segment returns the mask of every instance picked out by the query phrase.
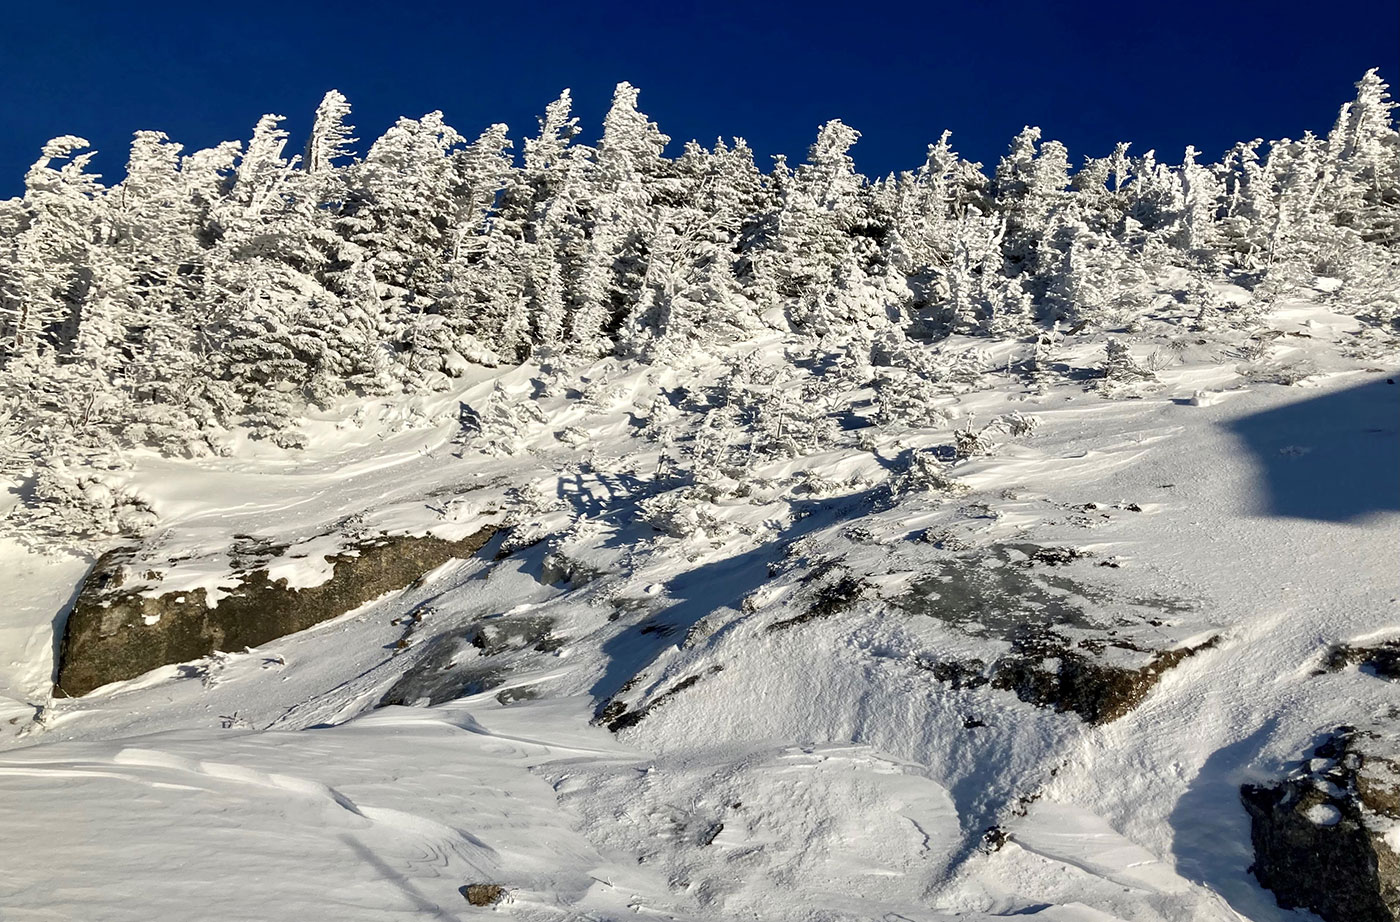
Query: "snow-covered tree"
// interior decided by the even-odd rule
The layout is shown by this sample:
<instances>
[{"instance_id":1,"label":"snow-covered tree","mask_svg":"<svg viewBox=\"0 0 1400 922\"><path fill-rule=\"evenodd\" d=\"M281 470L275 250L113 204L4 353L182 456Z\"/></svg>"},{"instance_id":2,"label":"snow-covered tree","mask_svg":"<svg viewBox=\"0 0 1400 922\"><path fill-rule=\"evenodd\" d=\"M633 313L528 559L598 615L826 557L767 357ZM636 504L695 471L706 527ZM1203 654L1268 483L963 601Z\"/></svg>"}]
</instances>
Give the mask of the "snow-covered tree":
<instances>
[{"instance_id":1,"label":"snow-covered tree","mask_svg":"<svg viewBox=\"0 0 1400 922\"><path fill-rule=\"evenodd\" d=\"M975 381L987 367L965 345L911 346L952 336L1025 338L1035 352L1014 367L1036 373L1062 336L1137 328L1154 319L1212 330L1245 322L1295 288L1327 287L1337 307L1373 323L1380 338L1400 309L1400 146L1387 85L1368 71L1326 138L1239 143L1213 164L1189 147L1179 168L1130 153L1127 142L1072 171L1065 147L1026 127L991 174L956 154L945 131L913 169L868 181L849 155L860 134L837 119L826 123L796 170L780 155L765 172L741 138L666 156L667 136L638 109L638 89L619 83L596 147L581 144L568 90L547 107L517 166L506 126L490 124L471 144L436 113L397 122L356 161L347 99L332 89L317 107L303 158L289 157L283 118L264 116L245 145L231 142L188 154L158 131L136 133L122 181L103 187L80 137L56 137L26 175L24 197L0 202L0 411L13 464L136 442L174 453L214 450L221 427L239 426L291 445L302 413L346 396L447 387L474 366L540 362L556 396L580 360L609 356L696 367L712 365L762 328L788 338L794 357L779 370L748 359L707 393L705 435L691 462L742 465L745 454L803 454L830 438L834 389L874 386L881 425L937 424L916 405ZM507 443L536 422L532 401L500 391L482 404ZM1153 309L1179 290L1186 271L1196 315ZM1219 298L1225 282L1253 289L1243 309ZM804 369L836 361L836 371L819 382ZM56 474L54 494L77 496ZM1121 379L1121 349L1108 362Z\"/></svg>"},{"instance_id":2,"label":"snow-covered tree","mask_svg":"<svg viewBox=\"0 0 1400 922\"><path fill-rule=\"evenodd\" d=\"M351 146L357 139L351 136L354 129L344 121L350 112L350 105L345 96L336 90L330 90L325 95L316 110L314 123L308 139L303 160L304 169L310 174L324 174L334 171L334 161L352 156Z\"/></svg>"}]
</instances>

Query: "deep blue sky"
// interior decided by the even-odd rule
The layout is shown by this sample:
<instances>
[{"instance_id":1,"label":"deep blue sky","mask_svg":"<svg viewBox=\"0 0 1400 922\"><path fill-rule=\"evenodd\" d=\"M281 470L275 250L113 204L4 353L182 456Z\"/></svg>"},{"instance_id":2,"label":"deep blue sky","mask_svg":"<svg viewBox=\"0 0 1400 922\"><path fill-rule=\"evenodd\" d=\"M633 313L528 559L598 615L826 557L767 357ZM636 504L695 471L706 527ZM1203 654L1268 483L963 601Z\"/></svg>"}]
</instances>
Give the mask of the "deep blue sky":
<instances>
[{"instance_id":1,"label":"deep blue sky","mask_svg":"<svg viewBox=\"0 0 1400 922\"><path fill-rule=\"evenodd\" d=\"M362 150L398 116L442 109L449 123L471 138L492 121L506 121L517 141L535 130L535 118L563 87L572 87L587 141L595 139L615 82L628 79L642 89L641 108L676 140L746 136L765 170L774 152L800 160L821 122L837 116L864 133L854 157L867 175L914 167L944 127L962 154L993 165L1021 126L1034 123L1069 146L1075 164L1086 154L1103 155L1121 138L1176 163L1188 142L1214 159L1235 140L1326 131L1364 69L1378 66L1387 82L1400 82L1400 2L1367 0L1336 4L1285 2L1056 2L858 3L592 2L396 3L243 0L225 4L67 0L62 4L7 4L0 28L0 197L20 193L23 172L51 135L84 135L101 151L96 168L114 181L120 174L132 130L162 129L189 150L247 136L261 113L284 113L297 150L321 95L334 86L349 96Z\"/></svg>"}]
</instances>

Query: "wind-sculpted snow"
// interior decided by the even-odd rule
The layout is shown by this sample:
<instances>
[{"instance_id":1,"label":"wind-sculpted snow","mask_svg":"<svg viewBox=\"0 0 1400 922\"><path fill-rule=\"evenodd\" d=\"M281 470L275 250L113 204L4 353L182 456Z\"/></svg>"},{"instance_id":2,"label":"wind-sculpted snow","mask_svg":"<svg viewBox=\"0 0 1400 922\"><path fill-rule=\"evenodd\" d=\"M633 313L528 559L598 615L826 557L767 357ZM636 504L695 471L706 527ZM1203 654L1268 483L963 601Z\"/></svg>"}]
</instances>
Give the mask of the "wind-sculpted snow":
<instances>
[{"instance_id":1,"label":"wind-sculpted snow","mask_svg":"<svg viewBox=\"0 0 1400 922\"><path fill-rule=\"evenodd\" d=\"M625 766L630 756L601 733L580 735L569 718L580 702L555 701L540 709L522 705L483 724L467 712L383 711L344 727L310 733L228 734L193 731L146 736L135 742L67 744L13 752L0 757L0 799L32 798L32 809L5 812L7 833L28 846L9 860L0 893L8 918L175 919L195 914L222 919L289 917L309 919L461 918L464 882L489 881L508 888L515 906L547 919L549 907L571 904L603 886L589 874L603 859L558 810L551 786L530 774L529 767L584 757ZM511 834L524 826L533 830L532 841ZM590 901L603 908L614 902L605 897Z\"/></svg>"}]
</instances>

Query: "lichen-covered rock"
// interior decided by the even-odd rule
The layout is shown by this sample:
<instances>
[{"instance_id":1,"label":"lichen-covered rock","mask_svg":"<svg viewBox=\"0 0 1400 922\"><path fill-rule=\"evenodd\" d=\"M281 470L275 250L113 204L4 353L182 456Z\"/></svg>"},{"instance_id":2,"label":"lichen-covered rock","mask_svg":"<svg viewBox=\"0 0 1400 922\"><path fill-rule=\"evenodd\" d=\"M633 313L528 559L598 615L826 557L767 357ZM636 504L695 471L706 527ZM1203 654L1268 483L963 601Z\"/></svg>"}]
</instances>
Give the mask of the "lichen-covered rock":
<instances>
[{"instance_id":1,"label":"lichen-covered rock","mask_svg":"<svg viewBox=\"0 0 1400 922\"><path fill-rule=\"evenodd\" d=\"M1330 735L1297 770L1275 785L1243 785L1241 795L1252 822L1252 837L1256 859L1252 871L1284 908L1307 908L1330 922L1397 922L1400 918L1400 857L1395 844L1400 831L1400 739L1392 732L1341 727Z\"/></svg>"},{"instance_id":2,"label":"lichen-covered rock","mask_svg":"<svg viewBox=\"0 0 1400 922\"><path fill-rule=\"evenodd\" d=\"M356 544L332 559L332 578L310 588L291 589L284 580L272 580L266 567L241 573L241 584L209 607L203 589L152 595L123 585L132 550L112 551L99 559L86 579L65 627L55 691L58 696L79 696L107 683L133 678L160 666L197 659L218 651L229 651L262 644L336 617L386 593L405 588L426 573L452 559L470 557L487 542L496 529L489 526L455 542L432 537L382 536Z\"/></svg>"}]
</instances>

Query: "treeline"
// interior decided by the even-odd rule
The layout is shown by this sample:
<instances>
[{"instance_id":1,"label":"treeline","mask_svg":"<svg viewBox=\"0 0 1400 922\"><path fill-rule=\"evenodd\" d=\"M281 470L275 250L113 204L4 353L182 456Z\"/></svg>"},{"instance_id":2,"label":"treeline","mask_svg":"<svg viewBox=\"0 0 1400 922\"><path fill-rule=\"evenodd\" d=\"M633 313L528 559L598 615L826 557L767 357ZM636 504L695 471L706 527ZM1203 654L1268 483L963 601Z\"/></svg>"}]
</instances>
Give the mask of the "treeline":
<instances>
[{"instance_id":1,"label":"treeline","mask_svg":"<svg viewBox=\"0 0 1400 922\"><path fill-rule=\"evenodd\" d=\"M246 144L231 142L190 154L159 132L137 132L123 181L106 187L90 172L85 140L67 135L50 141L26 176L24 196L0 203L0 416L10 460L40 455L56 442L151 445L175 454L207 450L209 433L240 424L257 436L295 442L293 419L340 396L443 387L474 364L512 364L543 352L584 358L613 353L657 359L775 327L804 334L1020 337L1057 322L1069 328L1131 328L1149 307L1143 283L1176 265L1201 282L1228 277L1266 300L1320 274L1352 283L1355 311L1392 324L1400 221L1400 145L1385 84L1371 71L1326 138L1240 143L1210 164L1191 148L1176 166L1123 145L1074 169L1066 147L1026 128L990 174L956 155L945 132L918 169L872 181L858 174L848 153L860 134L837 120L822 126L805 162L793 168L781 157L764 173L743 140L663 154L669 139L637 109L637 89L619 84L597 145L582 145L567 91L550 105L517 159L503 124L469 141L434 114L399 121L357 158L346 99L332 90L319 107L304 156L288 157L281 116L264 116ZM1201 310L1225 310L1205 296Z\"/></svg>"}]
</instances>

